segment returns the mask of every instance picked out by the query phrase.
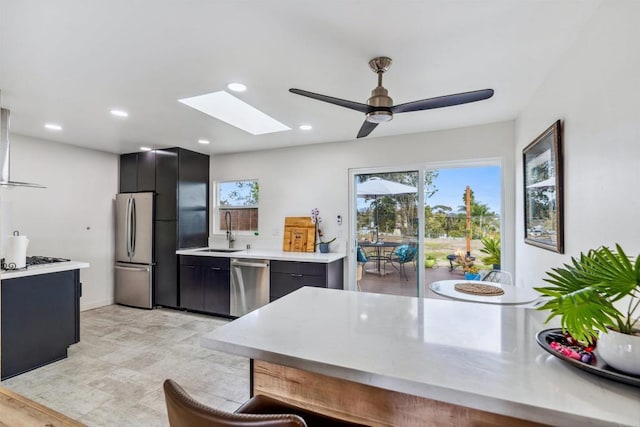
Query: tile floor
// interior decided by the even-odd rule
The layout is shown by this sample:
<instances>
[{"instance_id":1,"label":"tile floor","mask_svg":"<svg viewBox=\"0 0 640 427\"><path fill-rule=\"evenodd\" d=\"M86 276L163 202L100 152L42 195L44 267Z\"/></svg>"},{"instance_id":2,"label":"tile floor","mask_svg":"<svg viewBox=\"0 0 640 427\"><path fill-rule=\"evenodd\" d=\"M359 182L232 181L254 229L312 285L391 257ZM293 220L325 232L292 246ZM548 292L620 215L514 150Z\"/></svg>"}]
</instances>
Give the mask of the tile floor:
<instances>
[{"instance_id":1,"label":"tile floor","mask_svg":"<svg viewBox=\"0 0 640 427\"><path fill-rule=\"evenodd\" d=\"M168 426L162 384L165 378L173 378L197 399L206 404L222 409L232 411L249 397L249 359L201 348L199 344L199 336L229 322L224 319L166 309L145 310L114 305L81 312L81 342L70 347L68 358L1 382L3 386L63 413L90 426Z\"/></svg>"}]
</instances>

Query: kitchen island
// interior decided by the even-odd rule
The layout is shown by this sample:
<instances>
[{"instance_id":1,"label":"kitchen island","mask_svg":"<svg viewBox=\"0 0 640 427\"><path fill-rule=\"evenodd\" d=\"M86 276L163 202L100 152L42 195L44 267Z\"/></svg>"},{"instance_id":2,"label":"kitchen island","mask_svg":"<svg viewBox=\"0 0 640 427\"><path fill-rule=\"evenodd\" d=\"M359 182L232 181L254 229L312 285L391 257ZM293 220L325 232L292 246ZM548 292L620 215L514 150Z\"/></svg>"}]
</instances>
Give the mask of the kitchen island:
<instances>
[{"instance_id":1,"label":"kitchen island","mask_svg":"<svg viewBox=\"0 0 640 427\"><path fill-rule=\"evenodd\" d=\"M267 394L332 415L372 425L509 425L619 425L640 426L640 388L607 380L574 368L542 350L535 341L536 332L554 326L544 324L545 313L526 308L489 305L449 300L425 299L305 287L201 337L201 346L252 358L252 393Z\"/></svg>"},{"instance_id":2,"label":"kitchen island","mask_svg":"<svg viewBox=\"0 0 640 427\"><path fill-rule=\"evenodd\" d=\"M71 261L50 264L32 265L25 269L1 272L1 362L0 375L3 380L41 366L67 357L67 347L80 341L80 307L81 287L79 270L90 267L88 263Z\"/></svg>"}]
</instances>

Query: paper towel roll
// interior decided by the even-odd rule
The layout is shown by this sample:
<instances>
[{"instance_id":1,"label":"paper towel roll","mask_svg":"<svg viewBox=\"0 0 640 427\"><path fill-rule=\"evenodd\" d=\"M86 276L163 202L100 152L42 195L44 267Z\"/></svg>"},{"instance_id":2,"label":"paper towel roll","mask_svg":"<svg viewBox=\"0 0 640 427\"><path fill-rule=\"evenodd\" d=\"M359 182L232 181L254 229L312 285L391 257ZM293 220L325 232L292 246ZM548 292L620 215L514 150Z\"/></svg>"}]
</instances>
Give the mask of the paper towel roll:
<instances>
[{"instance_id":1,"label":"paper towel roll","mask_svg":"<svg viewBox=\"0 0 640 427\"><path fill-rule=\"evenodd\" d=\"M5 267L8 269L17 269L26 267L26 254L29 241L26 236L9 236L7 243L7 252L5 258Z\"/></svg>"}]
</instances>

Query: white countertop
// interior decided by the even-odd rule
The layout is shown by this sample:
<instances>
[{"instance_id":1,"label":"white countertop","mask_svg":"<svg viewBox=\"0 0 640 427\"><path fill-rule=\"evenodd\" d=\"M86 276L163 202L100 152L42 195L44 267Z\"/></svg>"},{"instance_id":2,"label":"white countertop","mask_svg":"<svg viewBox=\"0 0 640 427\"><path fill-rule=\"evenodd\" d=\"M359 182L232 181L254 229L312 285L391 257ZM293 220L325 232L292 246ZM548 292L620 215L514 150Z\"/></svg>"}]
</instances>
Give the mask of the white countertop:
<instances>
[{"instance_id":1,"label":"white countertop","mask_svg":"<svg viewBox=\"0 0 640 427\"><path fill-rule=\"evenodd\" d=\"M452 300L426 299L305 287L215 330L201 338L201 345L208 348L293 367L387 389L496 413L553 425L619 425L640 426L640 388L611 381L577 369L544 351L535 341L535 333L558 324L544 325L546 313L519 307L471 303Z\"/></svg>"},{"instance_id":2,"label":"white countertop","mask_svg":"<svg viewBox=\"0 0 640 427\"><path fill-rule=\"evenodd\" d=\"M91 265L85 262L73 261L69 261L65 262L61 262L49 264L29 266L28 268L14 271L2 271L0 274L0 280L10 279L58 272L79 269L87 268Z\"/></svg>"},{"instance_id":3,"label":"white countertop","mask_svg":"<svg viewBox=\"0 0 640 427\"><path fill-rule=\"evenodd\" d=\"M304 252L287 252L279 250L267 249L256 249L242 250L235 252L204 252L201 250L206 248L199 248L195 249L176 250L176 254L181 255L238 258L279 260L284 261L312 262L319 263L330 263L346 257L344 253L324 253L314 252L310 253Z\"/></svg>"}]
</instances>

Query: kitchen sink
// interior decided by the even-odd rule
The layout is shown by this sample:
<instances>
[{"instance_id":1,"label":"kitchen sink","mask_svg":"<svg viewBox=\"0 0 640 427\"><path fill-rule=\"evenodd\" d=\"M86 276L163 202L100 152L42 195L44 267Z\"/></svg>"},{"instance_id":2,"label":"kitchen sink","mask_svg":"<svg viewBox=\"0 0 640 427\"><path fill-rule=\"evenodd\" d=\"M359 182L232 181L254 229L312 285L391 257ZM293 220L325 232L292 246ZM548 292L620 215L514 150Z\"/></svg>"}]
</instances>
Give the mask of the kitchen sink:
<instances>
[{"instance_id":1,"label":"kitchen sink","mask_svg":"<svg viewBox=\"0 0 640 427\"><path fill-rule=\"evenodd\" d=\"M224 248L220 249L212 248L208 248L204 249L198 250L198 252L209 252L226 253L230 253L242 251L244 249L236 249Z\"/></svg>"}]
</instances>

